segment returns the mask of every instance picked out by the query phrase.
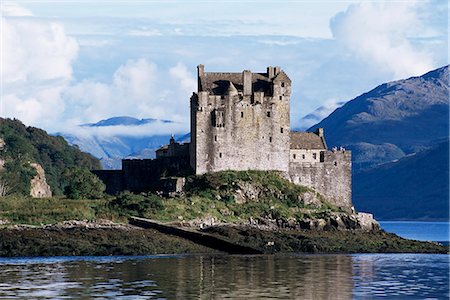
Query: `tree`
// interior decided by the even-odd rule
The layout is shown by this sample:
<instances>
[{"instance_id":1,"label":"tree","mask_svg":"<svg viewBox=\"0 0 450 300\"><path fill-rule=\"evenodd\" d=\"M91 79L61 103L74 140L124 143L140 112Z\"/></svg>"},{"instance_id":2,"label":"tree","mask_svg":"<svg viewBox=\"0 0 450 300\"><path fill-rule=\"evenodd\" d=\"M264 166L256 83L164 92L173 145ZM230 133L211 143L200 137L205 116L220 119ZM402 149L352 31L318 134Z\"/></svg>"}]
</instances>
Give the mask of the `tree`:
<instances>
[{"instance_id":1,"label":"tree","mask_svg":"<svg viewBox=\"0 0 450 300\"><path fill-rule=\"evenodd\" d=\"M0 176L0 197L3 197L9 195L11 191L11 189L6 179L1 175Z\"/></svg>"},{"instance_id":2,"label":"tree","mask_svg":"<svg viewBox=\"0 0 450 300\"><path fill-rule=\"evenodd\" d=\"M74 167L66 170L65 175L64 173L67 183L64 192L65 196L71 199L80 199L84 198L89 199L98 199L104 197L105 186L101 180L95 175L88 170L84 168Z\"/></svg>"}]
</instances>

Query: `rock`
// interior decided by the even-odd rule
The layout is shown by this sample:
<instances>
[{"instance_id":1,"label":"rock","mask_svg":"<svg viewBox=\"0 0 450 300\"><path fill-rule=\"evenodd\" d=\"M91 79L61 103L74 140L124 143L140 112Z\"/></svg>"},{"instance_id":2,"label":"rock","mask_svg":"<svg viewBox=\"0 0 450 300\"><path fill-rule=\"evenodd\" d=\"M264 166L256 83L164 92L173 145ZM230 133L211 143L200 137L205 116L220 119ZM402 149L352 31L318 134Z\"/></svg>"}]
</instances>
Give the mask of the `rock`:
<instances>
[{"instance_id":1,"label":"rock","mask_svg":"<svg viewBox=\"0 0 450 300\"><path fill-rule=\"evenodd\" d=\"M235 201L240 204L244 203L248 201L254 201L258 199L260 192L260 190L250 182L238 182L237 184L237 188L235 192Z\"/></svg>"},{"instance_id":2,"label":"rock","mask_svg":"<svg viewBox=\"0 0 450 300\"><path fill-rule=\"evenodd\" d=\"M310 192L306 192L300 195L299 196L299 200L305 204L306 205L311 205L315 207L319 207L323 204L322 203L317 197L315 193Z\"/></svg>"},{"instance_id":3,"label":"rock","mask_svg":"<svg viewBox=\"0 0 450 300\"><path fill-rule=\"evenodd\" d=\"M36 176L31 180L31 184L30 195L31 196L35 198L39 198L52 197L52 192L50 186L47 184L45 176L45 172L41 165L40 165L36 163L30 163L31 167L35 168L36 172L37 172Z\"/></svg>"},{"instance_id":4,"label":"rock","mask_svg":"<svg viewBox=\"0 0 450 300\"><path fill-rule=\"evenodd\" d=\"M371 231L376 231L381 229L380 224L374 219L372 214L369 213L359 212L356 216L358 224L362 230Z\"/></svg>"},{"instance_id":5,"label":"rock","mask_svg":"<svg viewBox=\"0 0 450 300\"><path fill-rule=\"evenodd\" d=\"M208 215L203 218L198 218L193 220L187 221L183 223L184 226L197 227L202 229L203 228L216 225L221 224L221 222L210 215Z\"/></svg>"}]
</instances>

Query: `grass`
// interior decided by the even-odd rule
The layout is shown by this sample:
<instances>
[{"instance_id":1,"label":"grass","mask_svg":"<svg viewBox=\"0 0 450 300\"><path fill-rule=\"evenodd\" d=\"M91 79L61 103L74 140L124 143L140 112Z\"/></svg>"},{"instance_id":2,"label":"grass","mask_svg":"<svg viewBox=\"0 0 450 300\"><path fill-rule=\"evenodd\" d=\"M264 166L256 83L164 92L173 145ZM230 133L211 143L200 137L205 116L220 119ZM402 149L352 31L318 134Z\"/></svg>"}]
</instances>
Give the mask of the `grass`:
<instances>
[{"instance_id":1,"label":"grass","mask_svg":"<svg viewBox=\"0 0 450 300\"><path fill-rule=\"evenodd\" d=\"M7 221L11 224L26 224L35 225L56 223L67 220L92 220L102 218L113 220L120 220L119 214L109 208L109 199L93 200L74 200L57 197L37 199L23 196L9 196L7 197L0 197L0 219Z\"/></svg>"},{"instance_id":2,"label":"grass","mask_svg":"<svg viewBox=\"0 0 450 300\"><path fill-rule=\"evenodd\" d=\"M74 200L58 197L39 199L21 196L0 197L0 219L8 221L12 224L29 224L33 225L48 224L69 220L92 220L101 218L116 221L126 221L127 216L139 216L164 221L175 221L199 219L211 216L220 221L241 223L251 218L287 219L292 218L298 219L310 217L319 214L337 210L320 195L306 187L295 185L284 179L276 172L254 171L224 171L226 172L210 173L198 176L191 176L187 179L186 192L184 196L175 198L163 198L154 194L142 195L136 195L125 192L115 197L111 196L96 200ZM315 193L320 205L306 205L298 198L305 193ZM242 192L247 186L258 196L251 199L244 195L244 199L237 201L237 194L242 196Z\"/></svg>"}]
</instances>

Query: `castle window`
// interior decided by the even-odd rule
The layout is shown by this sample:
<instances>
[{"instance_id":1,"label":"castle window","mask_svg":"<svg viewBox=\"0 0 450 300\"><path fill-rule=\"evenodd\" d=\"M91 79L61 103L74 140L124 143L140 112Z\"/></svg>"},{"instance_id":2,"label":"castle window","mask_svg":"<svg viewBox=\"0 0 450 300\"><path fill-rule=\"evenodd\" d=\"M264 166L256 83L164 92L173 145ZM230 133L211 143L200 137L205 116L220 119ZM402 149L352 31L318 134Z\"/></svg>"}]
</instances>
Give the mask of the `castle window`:
<instances>
[{"instance_id":1,"label":"castle window","mask_svg":"<svg viewBox=\"0 0 450 300\"><path fill-rule=\"evenodd\" d=\"M317 154L315 153L313 153L313 159L317 159Z\"/></svg>"},{"instance_id":2,"label":"castle window","mask_svg":"<svg viewBox=\"0 0 450 300\"><path fill-rule=\"evenodd\" d=\"M244 116L244 112L241 112L241 118L245 117Z\"/></svg>"},{"instance_id":3,"label":"castle window","mask_svg":"<svg viewBox=\"0 0 450 300\"><path fill-rule=\"evenodd\" d=\"M269 142L272 142L272 137L269 137Z\"/></svg>"},{"instance_id":4,"label":"castle window","mask_svg":"<svg viewBox=\"0 0 450 300\"><path fill-rule=\"evenodd\" d=\"M285 83L283 82L281 82L281 87L285 87Z\"/></svg>"},{"instance_id":5,"label":"castle window","mask_svg":"<svg viewBox=\"0 0 450 300\"><path fill-rule=\"evenodd\" d=\"M283 133L283 128L281 126L280 130L280 133Z\"/></svg>"},{"instance_id":6,"label":"castle window","mask_svg":"<svg viewBox=\"0 0 450 300\"><path fill-rule=\"evenodd\" d=\"M335 160L334 165L335 166L337 166L337 162Z\"/></svg>"},{"instance_id":7,"label":"castle window","mask_svg":"<svg viewBox=\"0 0 450 300\"><path fill-rule=\"evenodd\" d=\"M269 110L267 113L267 117L270 117L271 116L271 112Z\"/></svg>"},{"instance_id":8,"label":"castle window","mask_svg":"<svg viewBox=\"0 0 450 300\"><path fill-rule=\"evenodd\" d=\"M296 154L293 154L293 159L296 159Z\"/></svg>"},{"instance_id":9,"label":"castle window","mask_svg":"<svg viewBox=\"0 0 450 300\"><path fill-rule=\"evenodd\" d=\"M302 158L303 159L305 159L305 155L303 153Z\"/></svg>"},{"instance_id":10,"label":"castle window","mask_svg":"<svg viewBox=\"0 0 450 300\"><path fill-rule=\"evenodd\" d=\"M279 99L282 100L282 96L279 96Z\"/></svg>"},{"instance_id":11,"label":"castle window","mask_svg":"<svg viewBox=\"0 0 450 300\"><path fill-rule=\"evenodd\" d=\"M222 153L219 153L219 158L222 158Z\"/></svg>"},{"instance_id":12,"label":"castle window","mask_svg":"<svg viewBox=\"0 0 450 300\"><path fill-rule=\"evenodd\" d=\"M214 136L214 141L218 142L217 141L217 135Z\"/></svg>"},{"instance_id":13,"label":"castle window","mask_svg":"<svg viewBox=\"0 0 450 300\"><path fill-rule=\"evenodd\" d=\"M221 99L224 99L226 97L223 95L221 95Z\"/></svg>"}]
</instances>

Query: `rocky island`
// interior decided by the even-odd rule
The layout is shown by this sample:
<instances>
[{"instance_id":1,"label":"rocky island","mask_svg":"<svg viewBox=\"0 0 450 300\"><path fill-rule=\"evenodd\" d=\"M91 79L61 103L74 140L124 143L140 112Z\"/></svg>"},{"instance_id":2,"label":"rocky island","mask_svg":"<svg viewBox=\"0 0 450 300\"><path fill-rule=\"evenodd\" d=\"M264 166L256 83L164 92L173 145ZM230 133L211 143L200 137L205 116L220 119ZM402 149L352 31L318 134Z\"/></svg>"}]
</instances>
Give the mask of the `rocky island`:
<instances>
[{"instance_id":1,"label":"rocky island","mask_svg":"<svg viewBox=\"0 0 450 300\"><path fill-rule=\"evenodd\" d=\"M1 148L0 153L2 194L0 204L0 256L109 255L136 255L182 253L282 253L291 252L322 253L401 252L447 253L449 249L439 244L407 240L383 231L370 213L355 212L352 202L352 173L351 152L341 147L328 149L323 129L319 128L314 132L296 132L290 130L290 78L278 67L268 67L267 72L255 73L245 70L241 73L227 73L205 72L203 65L198 65L198 90L191 98L191 139L189 143L179 143L172 137L167 145L156 150L156 159L124 159L121 170L97 170L92 173L87 169L98 169L98 160L69 145L60 137L50 137L41 130L25 126L16 120L1 120L0 125Z\"/></svg>"}]
</instances>

